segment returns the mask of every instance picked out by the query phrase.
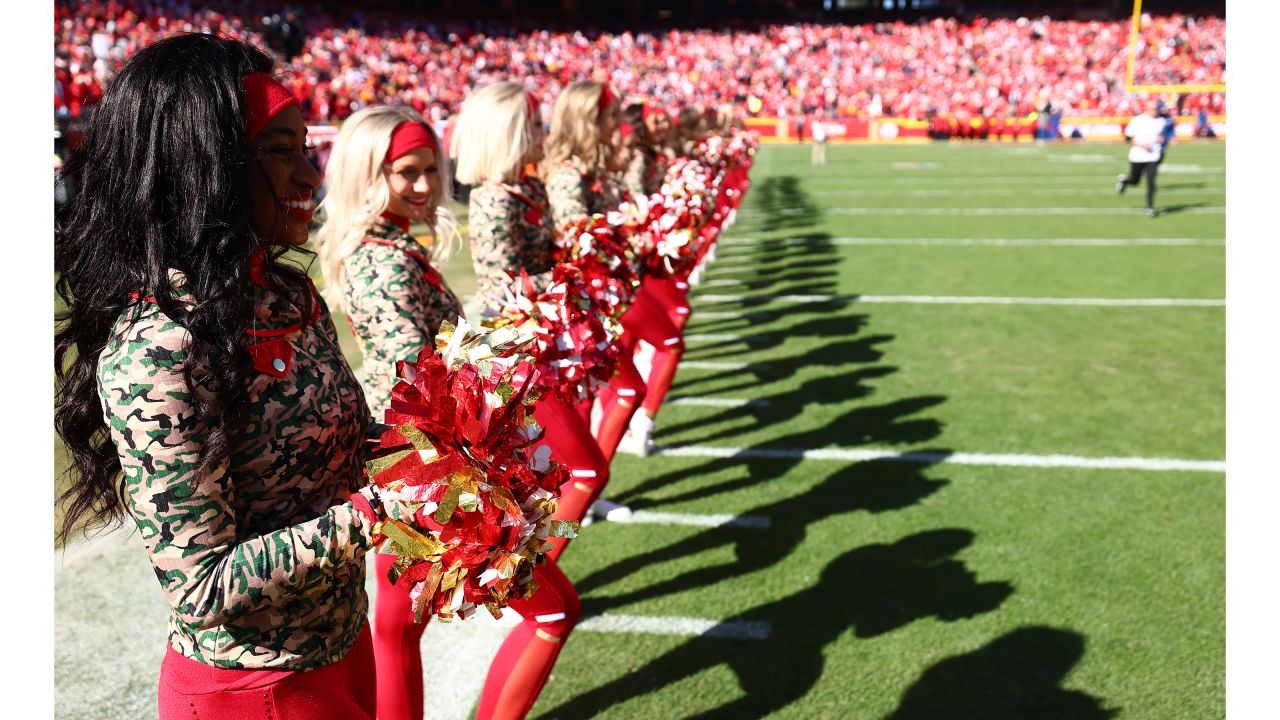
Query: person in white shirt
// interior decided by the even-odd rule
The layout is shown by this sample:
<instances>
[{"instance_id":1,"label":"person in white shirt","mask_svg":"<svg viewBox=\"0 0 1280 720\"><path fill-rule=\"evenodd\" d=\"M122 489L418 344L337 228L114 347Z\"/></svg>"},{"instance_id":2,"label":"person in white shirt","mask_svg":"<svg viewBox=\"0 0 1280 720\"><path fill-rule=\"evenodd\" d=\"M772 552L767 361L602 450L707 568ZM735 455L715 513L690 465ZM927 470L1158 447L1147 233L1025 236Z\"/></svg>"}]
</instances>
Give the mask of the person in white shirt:
<instances>
[{"instance_id":1,"label":"person in white shirt","mask_svg":"<svg viewBox=\"0 0 1280 720\"><path fill-rule=\"evenodd\" d=\"M1128 185L1137 185L1145 176L1146 180L1146 214L1150 217L1155 217L1154 198L1156 187L1156 174L1162 151L1163 133L1167 120L1159 115L1159 99L1152 97L1147 101L1146 112L1133 118L1126 126L1124 134L1131 144L1129 152L1130 172L1128 176L1121 174L1117 177L1116 193L1123 194Z\"/></svg>"},{"instance_id":2,"label":"person in white shirt","mask_svg":"<svg viewBox=\"0 0 1280 720\"><path fill-rule=\"evenodd\" d=\"M815 116L810 123L812 140L811 165L825 165L825 152L827 137L827 129L823 123L822 116Z\"/></svg>"}]
</instances>

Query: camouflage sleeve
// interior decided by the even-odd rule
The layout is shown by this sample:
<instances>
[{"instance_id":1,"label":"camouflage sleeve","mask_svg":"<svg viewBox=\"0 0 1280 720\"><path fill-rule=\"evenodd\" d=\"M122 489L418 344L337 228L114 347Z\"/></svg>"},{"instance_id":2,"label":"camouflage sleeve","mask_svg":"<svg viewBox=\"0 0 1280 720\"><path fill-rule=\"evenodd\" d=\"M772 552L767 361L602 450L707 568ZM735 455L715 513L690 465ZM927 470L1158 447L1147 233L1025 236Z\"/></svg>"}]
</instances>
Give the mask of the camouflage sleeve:
<instances>
[{"instance_id":1,"label":"camouflage sleeve","mask_svg":"<svg viewBox=\"0 0 1280 720\"><path fill-rule=\"evenodd\" d=\"M624 185L633 196L641 196L646 195L645 188L645 176L648 163L643 153L636 151L629 165L623 176Z\"/></svg>"},{"instance_id":2,"label":"camouflage sleeve","mask_svg":"<svg viewBox=\"0 0 1280 720\"><path fill-rule=\"evenodd\" d=\"M332 506L319 517L262 535L238 539L235 511L236 484L226 462L203 473L197 471L198 457L209 430L193 409L192 396L183 377L188 331L160 315L138 321L121 340L108 346L99 361L98 380L105 418L120 457L128 510L135 520L152 565L178 620L196 630L212 629L268 607L286 608L300 590L313 586L315 577L334 574L341 565L363 556L371 545L369 521L349 503Z\"/></svg>"},{"instance_id":3,"label":"camouflage sleeve","mask_svg":"<svg viewBox=\"0 0 1280 720\"><path fill-rule=\"evenodd\" d=\"M502 296L502 288L511 282L507 270L518 273L522 265L522 253L523 239L520 235L520 218L523 204L500 187L488 185L474 189L469 200L468 226L473 264L479 292L487 306Z\"/></svg>"},{"instance_id":4,"label":"camouflage sleeve","mask_svg":"<svg viewBox=\"0 0 1280 720\"><path fill-rule=\"evenodd\" d=\"M569 167L558 167L547 178L547 192L553 220L556 230L562 229L573 218L580 215L589 214L588 203L588 190L584 177L574 169Z\"/></svg>"},{"instance_id":5,"label":"camouflage sleeve","mask_svg":"<svg viewBox=\"0 0 1280 720\"><path fill-rule=\"evenodd\" d=\"M444 319L456 321L458 302L449 294L436 292L427 282L418 261L396 248L378 244L361 244L346 261L346 284L344 290L351 326L360 342L368 373L366 387L368 404L377 414L389 404L391 389L395 383L394 368L396 361L414 358L433 341L434 334Z\"/></svg>"}]
</instances>

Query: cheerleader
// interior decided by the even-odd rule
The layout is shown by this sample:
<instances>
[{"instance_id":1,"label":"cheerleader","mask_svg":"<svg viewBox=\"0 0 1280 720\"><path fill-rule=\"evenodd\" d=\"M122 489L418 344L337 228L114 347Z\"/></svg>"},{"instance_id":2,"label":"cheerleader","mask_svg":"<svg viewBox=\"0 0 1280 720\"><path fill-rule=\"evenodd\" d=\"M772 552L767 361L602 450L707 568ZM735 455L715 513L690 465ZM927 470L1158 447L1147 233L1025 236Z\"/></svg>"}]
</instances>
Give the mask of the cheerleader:
<instances>
[{"instance_id":1,"label":"cheerleader","mask_svg":"<svg viewBox=\"0 0 1280 720\"><path fill-rule=\"evenodd\" d=\"M618 375L600 397L602 411L596 438L606 459L612 458L628 428L633 441L626 450L644 455L650 450L654 415L671 383L684 346L679 330L671 323L662 307L644 292L638 292L621 320L624 331L619 341L622 359ZM612 148L607 143L619 126L617 97L606 84L585 81L572 84L557 97L543 165L553 219L558 229L577 216L586 213L602 213L610 210L605 185ZM652 372L647 385L632 360L638 341L643 339L656 348ZM630 513L613 504L599 507L606 514L611 511Z\"/></svg>"},{"instance_id":2,"label":"cheerleader","mask_svg":"<svg viewBox=\"0 0 1280 720\"><path fill-rule=\"evenodd\" d=\"M416 112L405 108L373 107L356 112L344 124L334 144L327 170L326 196L322 204L327 220L314 239L328 295L345 311L364 358L364 395L376 418L382 418L389 406L396 361L416 358L424 348L430 348L442 321L456 322L462 306L431 262L449 246L438 239L456 234L450 213L439 202L449 194L449 172L434 132ZM425 624L412 623L409 593L390 584L386 578L395 556L380 554L375 559L377 590L374 618L374 648L378 666L378 715L384 720L420 719L423 715L422 669L419 647ZM426 222L436 239L429 250L407 233L411 221Z\"/></svg>"},{"instance_id":3,"label":"cheerleader","mask_svg":"<svg viewBox=\"0 0 1280 720\"><path fill-rule=\"evenodd\" d=\"M451 153L458 161L456 172L459 182L475 186L470 195L468 221L473 263L486 315L495 314L506 287L524 273L535 288L544 289L550 278L554 252L554 231L545 189L541 182L524 170L544 159L544 133L537 99L516 82L498 82L477 90L464 101L451 140ZM547 394L535 406L535 417L546 430L544 442L552 449L554 458L570 468L572 480L563 487L555 518L581 522L602 491L609 478L608 464L589 429L590 398L579 408L555 394ZM551 537L553 559L558 557L569 540Z\"/></svg>"},{"instance_id":4,"label":"cheerleader","mask_svg":"<svg viewBox=\"0 0 1280 720\"><path fill-rule=\"evenodd\" d=\"M624 112L624 124L634 128L635 141L631 143L632 155L623 178L626 187L632 195L651 196L659 191L670 163L670 158L666 143L671 126L670 119L665 110L651 103L633 103ZM646 292L652 294L664 308L672 324L682 331L689 319L691 313L686 294L687 284L670 277L664 278L651 277L645 279ZM624 437L623 444L630 444L632 438Z\"/></svg>"},{"instance_id":5,"label":"cheerleader","mask_svg":"<svg viewBox=\"0 0 1280 720\"><path fill-rule=\"evenodd\" d=\"M635 103L627 107L623 115L624 121L636 129L637 140L634 154L624 176L627 187L633 195L648 196L658 192L670 162L665 145L671 126L669 117L663 109L651 103Z\"/></svg>"},{"instance_id":6,"label":"cheerleader","mask_svg":"<svg viewBox=\"0 0 1280 720\"><path fill-rule=\"evenodd\" d=\"M83 188L57 243L57 291L68 308L55 337L56 427L75 459L62 530L64 539L84 518L101 522L131 516L170 607L168 646L160 671L158 717L237 720L260 716L372 720L375 714L374 666L363 580L373 524L386 514L374 487L361 487L370 416L358 383L341 352L330 314L304 272L277 259L291 247L305 243L319 176L306 158L306 129L295 96L271 76L271 57L250 45L211 35L191 33L156 42L127 61L90 119L83 151L70 163Z\"/></svg>"}]
</instances>

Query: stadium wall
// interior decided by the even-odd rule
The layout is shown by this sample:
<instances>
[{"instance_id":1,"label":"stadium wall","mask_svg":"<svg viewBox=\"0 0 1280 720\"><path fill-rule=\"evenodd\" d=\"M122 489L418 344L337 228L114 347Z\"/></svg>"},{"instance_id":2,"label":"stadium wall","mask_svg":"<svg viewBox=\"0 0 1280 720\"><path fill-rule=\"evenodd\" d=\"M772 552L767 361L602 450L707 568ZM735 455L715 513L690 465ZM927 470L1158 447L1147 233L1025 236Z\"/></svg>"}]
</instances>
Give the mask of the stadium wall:
<instances>
[{"instance_id":1,"label":"stadium wall","mask_svg":"<svg viewBox=\"0 0 1280 720\"><path fill-rule=\"evenodd\" d=\"M928 121L908 118L884 117L872 120L861 118L840 118L823 121L830 143L888 142L916 143L929 141ZM1124 127L1131 118L1107 117L1065 117L1059 122L1062 138L1069 138L1077 128L1085 140L1114 141L1122 139ZM806 141L812 136L807 121L803 130L797 130L795 119L781 118L750 118L745 121L747 128L758 133L762 143L782 143ZM1033 141L1037 122L1034 118L1021 118L1014 121L1018 125L1016 134L1009 130L1002 131L998 139L993 132L989 138L1003 141ZM1178 116L1177 120L1177 138L1192 138L1198 120L1196 116ZM1211 126L1218 138L1226 138L1226 120L1224 115L1214 115L1209 117Z\"/></svg>"}]
</instances>

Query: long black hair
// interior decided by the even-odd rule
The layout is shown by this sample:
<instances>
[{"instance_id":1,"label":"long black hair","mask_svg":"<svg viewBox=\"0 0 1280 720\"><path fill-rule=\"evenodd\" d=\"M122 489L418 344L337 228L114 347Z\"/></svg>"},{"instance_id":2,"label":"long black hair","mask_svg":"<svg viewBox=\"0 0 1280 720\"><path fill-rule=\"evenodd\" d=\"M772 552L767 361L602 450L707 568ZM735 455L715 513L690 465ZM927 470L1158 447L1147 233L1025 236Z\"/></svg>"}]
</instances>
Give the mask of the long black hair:
<instances>
[{"instance_id":1,"label":"long black hair","mask_svg":"<svg viewBox=\"0 0 1280 720\"><path fill-rule=\"evenodd\" d=\"M254 234L248 146L243 120L243 75L272 70L272 58L252 45L213 35L185 34L157 42L133 55L107 90L89 122L81 151L68 162L66 172L79 173L82 190L63 227L57 228L55 253L56 289L67 312L56 319L55 350L56 397L55 424L74 462L69 471L74 482L61 498L66 510L59 534L64 540L83 518L98 526L124 516L121 465L104 420L96 378L98 359L118 318L133 303L155 302L163 314L184 327L190 335L185 374L188 387L202 386L208 393L191 393L197 419L208 429L197 470L200 474L228 458L248 417L248 382L253 371L244 346L244 332L252 320L254 294L249 279L249 257L264 242ZM267 255L265 269L274 286L293 286L306 281L304 273L277 263L278 250ZM169 270L182 271L194 302L175 301ZM200 376L193 382L192 369L199 367Z\"/></svg>"}]
</instances>

